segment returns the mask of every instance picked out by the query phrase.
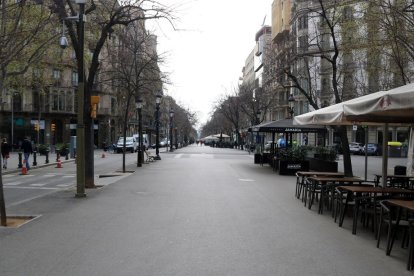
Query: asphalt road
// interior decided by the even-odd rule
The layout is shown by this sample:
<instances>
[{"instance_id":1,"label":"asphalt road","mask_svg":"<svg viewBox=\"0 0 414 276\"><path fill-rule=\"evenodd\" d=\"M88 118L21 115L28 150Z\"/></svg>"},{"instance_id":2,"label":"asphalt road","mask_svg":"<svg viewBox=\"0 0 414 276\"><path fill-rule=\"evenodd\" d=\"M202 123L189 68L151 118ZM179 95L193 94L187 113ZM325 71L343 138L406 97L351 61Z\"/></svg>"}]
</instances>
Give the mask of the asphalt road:
<instances>
[{"instance_id":1,"label":"asphalt road","mask_svg":"<svg viewBox=\"0 0 414 276\"><path fill-rule=\"evenodd\" d=\"M11 206L7 211L11 214L39 215L41 216L17 229L0 229L0 275L217 275L413 275L405 270L407 251L400 248L397 241L391 257L385 255L384 242L378 250L372 231L360 228L357 235L351 235L351 218L346 218L342 229L335 224L329 212L318 216L316 207L309 211L294 195L296 178L291 176L279 176L268 167L253 164L253 155L238 150L191 146L171 153L162 154L162 160L137 168L133 163L128 169L136 171L109 183L100 189L88 190L86 198L75 198L72 189L59 190L42 197Z\"/></svg>"}]
</instances>

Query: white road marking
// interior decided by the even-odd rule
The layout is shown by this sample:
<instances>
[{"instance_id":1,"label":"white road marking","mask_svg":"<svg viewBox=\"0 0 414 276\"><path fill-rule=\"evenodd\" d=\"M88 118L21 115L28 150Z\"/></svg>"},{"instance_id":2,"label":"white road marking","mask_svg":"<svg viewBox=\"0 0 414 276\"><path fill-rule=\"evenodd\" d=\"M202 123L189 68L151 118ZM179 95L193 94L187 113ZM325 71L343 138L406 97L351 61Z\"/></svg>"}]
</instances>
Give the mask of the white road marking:
<instances>
[{"instance_id":1,"label":"white road marking","mask_svg":"<svg viewBox=\"0 0 414 276\"><path fill-rule=\"evenodd\" d=\"M46 185L46 183L41 184L39 183L40 184L36 183L34 184L30 184L30 186L37 187L41 187Z\"/></svg>"},{"instance_id":2,"label":"white road marking","mask_svg":"<svg viewBox=\"0 0 414 276\"><path fill-rule=\"evenodd\" d=\"M59 190L59 188L49 187L38 187L22 186L9 186L5 185L4 188L15 189L31 189L48 190Z\"/></svg>"},{"instance_id":3,"label":"white road marking","mask_svg":"<svg viewBox=\"0 0 414 276\"><path fill-rule=\"evenodd\" d=\"M253 182L256 180L250 179L239 179L239 181L246 182Z\"/></svg>"},{"instance_id":4,"label":"white road marking","mask_svg":"<svg viewBox=\"0 0 414 276\"><path fill-rule=\"evenodd\" d=\"M14 186L22 184L22 182L11 182L7 183L4 183L5 186Z\"/></svg>"},{"instance_id":5,"label":"white road marking","mask_svg":"<svg viewBox=\"0 0 414 276\"><path fill-rule=\"evenodd\" d=\"M65 178L72 178L76 176L77 175L65 175L61 177Z\"/></svg>"},{"instance_id":6,"label":"white road marking","mask_svg":"<svg viewBox=\"0 0 414 276\"><path fill-rule=\"evenodd\" d=\"M173 157L176 159L178 159L182 157L184 155L182 154L177 154Z\"/></svg>"},{"instance_id":7,"label":"white road marking","mask_svg":"<svg viewBox=\"0 0 414 276\"><path fill-rule=\"evenodd\" d=\"M59 187L67 187L73 185L71 184L59 184L55 186Z\"/></svg>"}]
</instances>

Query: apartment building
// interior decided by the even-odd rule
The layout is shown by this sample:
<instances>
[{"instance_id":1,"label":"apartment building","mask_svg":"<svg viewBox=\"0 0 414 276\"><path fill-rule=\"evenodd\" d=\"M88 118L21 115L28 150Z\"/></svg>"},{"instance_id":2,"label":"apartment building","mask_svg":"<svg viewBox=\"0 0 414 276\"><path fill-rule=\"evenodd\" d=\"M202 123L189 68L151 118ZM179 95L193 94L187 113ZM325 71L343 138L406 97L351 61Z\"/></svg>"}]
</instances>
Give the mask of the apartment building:
<instances>
[{"instance_id":1,"label":"apartment building","mask_svg":"<svg viewBox=\"0 0 414 276\"><path fill-rule=\"evenodd\" d=\"M295 96L295 114L301 114L322 107L384 89L389 89L402 84L398 75L396 61L390 58L391 46L386 44L376 45L374 41L379 41L388 35L378 28L379 24L378 18L366 18L375 12L376 7L369 5L364 1L345 1L332 7L327 2L325 7L326 17L321 16L321 8L318 2L301 0L291 1L292 6L289 27L281 28L281 21L285 22L286 14L282 7L286 7L289 1L274 0L272 8L273 22L272 36L276 54L275 71L280 72L282 67L288 65L291 76L288 80L293 87L289 92ZM349 140L364 143L366 134L369 142L382 143L382 127L370 127L367 132L361 125L356 128L349 127L348 134ZM392 127L388 135L390 140L404 141L408 136L407 128L401 127ZM331 129L329 141L330 144L336 141L335 133ZM409 69L411 65L407 62L398 66L405 66L408 75L412 75ZM285 80L279 79L279 84Z\"/></svg>"},{"instance_id":2,"label":"apartment building","mask_svg":"<svg viewBox=\"0 0 414 276\"><path fill-rule=\"evenodd\" d=\"M61 143L68 143L71 136L76 136L77 114L77 107L79 100L86 100L77 98L78 76L75 52L72 49L71 45L65 49L61 49L57 40L56 44L50 43L46 46L47 50L42 60L32 64L25 74L14 78L5 83L1 95L1 109L0 115L3 123L0 127L0 136L8 139L17 149L23 138L29 136L35 143L54 145ZM120 134L120 107L122 100L120 87L115 78L110 76L108 72L113 72L112 66L117 55L108 50L119 48L121 41L122 32L121 28L112 30L99 56L99 66L92 89L91 94L100 96L96 117L93 124L94 144L100 147L103 142L114 142ZM85 31L85 68L88 72L88 65L92 58L96 41L94 25L89 24ZM146 46L147 52L156 52L156 36L150 35ZM57 17L54 33L66 35L61 23L57 23ZM143 22L138 22L143 33L147 33ZM160 82L152 89L160 91ZM152 124L147 116L147 125ZM135 114L135 106L131 111Z\"/></svg>"}]
</instances>

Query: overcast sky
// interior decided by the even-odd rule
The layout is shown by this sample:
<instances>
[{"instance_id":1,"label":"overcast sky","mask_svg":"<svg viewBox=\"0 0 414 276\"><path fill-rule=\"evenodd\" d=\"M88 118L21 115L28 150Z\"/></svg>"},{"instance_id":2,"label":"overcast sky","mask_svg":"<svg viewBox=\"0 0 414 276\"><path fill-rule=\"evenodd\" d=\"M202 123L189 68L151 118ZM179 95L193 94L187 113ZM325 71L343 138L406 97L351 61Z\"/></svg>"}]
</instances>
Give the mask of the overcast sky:
<instances>
[{"instance_id":1,"label":"overcast sky","mask_svg":"<svg viewBox=\"0 0 414 276\"><path fill-rule=\"evenodd\" d=\"M166 62L160 69L169 73L172 84L164 87L164 93L173 96L179 104L197 113L201 125L207 121L215 103L222 95L236 87L247 56L255 45L255 34L261 27L265 18L266 25L271 25L271 6L272 0L160 0L160 2L168 6L174 6L176 10L175 15L180 19L174 23L178 31L174 31L172 27L165 21L158 24L147 24L147 28L155 32L158 37L158 53L165 53Z\"/></svg>"}]
</instances>

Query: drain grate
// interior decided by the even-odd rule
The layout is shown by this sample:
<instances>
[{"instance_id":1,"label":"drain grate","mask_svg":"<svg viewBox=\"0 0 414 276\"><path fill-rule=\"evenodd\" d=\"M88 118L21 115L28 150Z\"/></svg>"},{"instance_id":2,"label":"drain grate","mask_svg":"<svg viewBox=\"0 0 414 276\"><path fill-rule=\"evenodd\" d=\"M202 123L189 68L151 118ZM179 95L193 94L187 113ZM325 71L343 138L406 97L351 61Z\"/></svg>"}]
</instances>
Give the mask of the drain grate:
<instances>
[{"instance_id":1,"label":"drain grate","mask_svg":"<svg viewBox=\"0 0 414 276\"><path fill-rule=\"evenodd\" d=\"M106 175L99 175L99 178L101 178L114 177L121 176L120 174L108 174Z\"/></svg>"}]
</instances>

